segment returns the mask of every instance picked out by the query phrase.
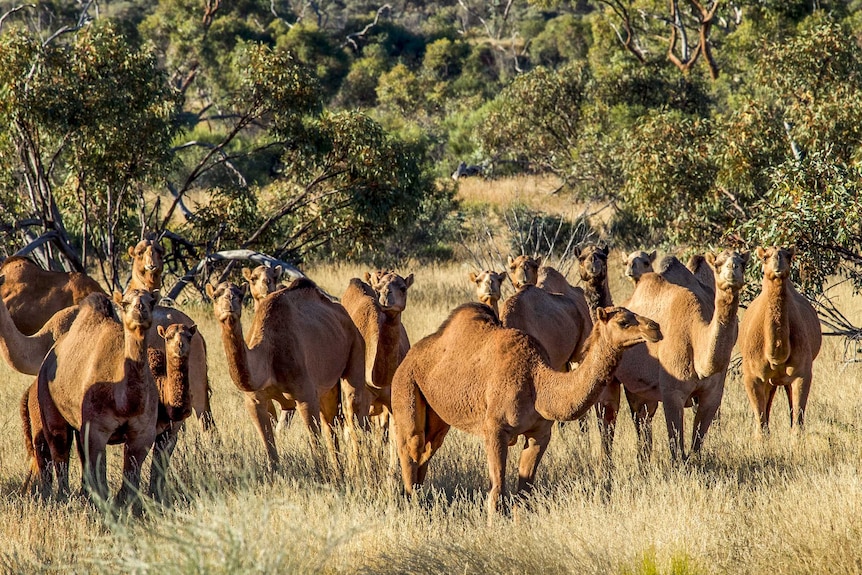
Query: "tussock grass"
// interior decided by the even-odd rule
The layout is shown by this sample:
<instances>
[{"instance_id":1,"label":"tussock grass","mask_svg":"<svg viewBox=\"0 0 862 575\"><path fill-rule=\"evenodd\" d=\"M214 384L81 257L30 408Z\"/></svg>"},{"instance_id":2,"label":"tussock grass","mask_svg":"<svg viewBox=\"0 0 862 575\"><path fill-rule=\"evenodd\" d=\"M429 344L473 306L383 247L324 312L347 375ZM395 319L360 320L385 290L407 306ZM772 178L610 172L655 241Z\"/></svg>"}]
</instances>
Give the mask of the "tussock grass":
<instances>
[{"instance_id":1,"label":"tussock grass","mask_svg":"<svg viewBox=\"0 0 862 575\"><path fill-rule=\"evenodd\" d=\"M862 517L860 365L844 363L842 342L827 338L817 363L805 433L791 434L784 395L777 397L771 434L762 440L753 438L754 420L738 375L729 377L719 420L712 426L703 455L678 468L670 465L665 428L660 409L654 426L655 454L645 470L637 467L634 427L626 417L618 424L609 494L598 472L598 433L594 423L585 437L574 423L558 428L542 463L536 493L511 516L487 522L484 503L488 483L485 453L480 439L453 430L431 464L427 484L413 500L401 498L399 481L388 473L388 450L375 435L362 437L359 462L314 464L304 429L297 419L278 438L281 466L271 472L239 393L230 382L217 326L208 308L186 307L208 342L217 435L203 434L195 421L186 427L173 458L167 501L161 506L147 499L141 519L107 511L79 501L42 501L19 492L26 471L17 404L31 378L0 369L0 572L17 573L488 573L720 574L725 573L862 573ZM404 268L398 272L417 274L403 318L413 341L435 330L453 306L473 298L465 265ZM350 277L361 275L365 268L346 264L306 270L329 292L340 296ZM109 448L109 479L115 491L119 481L120 449ZM627 286L616 269L612 289L618 302ZM513 483L519 446L510 449L508 478ZM81 481L73 455L73 489Z\"/></svg>"}]
</instances>

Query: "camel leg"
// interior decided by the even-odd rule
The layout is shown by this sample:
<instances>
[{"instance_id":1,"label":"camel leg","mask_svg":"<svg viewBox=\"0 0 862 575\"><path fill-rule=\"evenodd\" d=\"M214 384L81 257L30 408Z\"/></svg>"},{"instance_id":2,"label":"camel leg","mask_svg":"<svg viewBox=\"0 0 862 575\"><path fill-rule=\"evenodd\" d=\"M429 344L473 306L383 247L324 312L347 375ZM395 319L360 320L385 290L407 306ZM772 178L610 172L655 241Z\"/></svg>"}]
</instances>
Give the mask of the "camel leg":
<instances>
[{"instance_id":1,"label":"camel leg","mask_svg":"<svg viewBox=\"0 0 862 575\"><path fill-rule=\"evenodd\" d=\"M338 437L334 426L338 415L339 401L339 395L341 391L337 385L320 395L320 409L321 427L326 445L334 460L337 461L337 453L339 448L338 441ZM349 418L345 412L345 426L349 425L347 422Z\"/></svg>"},{"instance_id":2,"label":"camel leg","mask_svg":"<svg viewBox=\"0 0 862 575\"><path fill-rule=\"evenodd\" d=\"M595 407L601 439L602 459L602 464L607 465L609 470L612 457L612 451L616 424L620 403L620 392L621 386L618 380L614 378L609 383L602 392Z\"/></svg>"},{"instance_id":3,"label":"camel leg","mask_svg":"<svg viewBox=\"0 0 862 575\"><path fill-rule=\"evenodd\" d=\"M723 395L723 385L711 385L707 391L700 396L698 404L699 406L694 418L691 451L692 455L697 454L701 449L708 430L720 406ZM719 375L723 378L723 373Z\"/></svg>"},{"instance_id":4,"label":"camel leg","mask_svg":"<svg viewBox=\"0 0 862 575\"><path fill-rule=\"evenodd\" d=\"M811 384L812 376L809 374L800 376L794 379L788 390L789 394L792 398L791 422L791 426L801 431L804 425L804 416Z\"/></svg>"},{"instance_id":5,"label":"camel leg","mask_svg":"<svg viewBox=\"0 0 862 575\"><path fill-rule=\"evenodd\" d=\"M192 337L190 349L189 364L189 388L191 404L204 431L215 430L215 425L210 404L211 389L209 385L208 374L206 344L199 332Z\"/></svg>"},{"instance_id":6,"label":"camel leg","mask_svg":"<svg viewBox=\"0 0 862 575\"><path fill-rule=\"evenodd\" d=\"M487 506L489 521L497 514L500 504L504 499L506 494L505 473L510 435L499 425L494 422L486 422L485 428L485 445L491 484L488 496Z\"/></svg>"},{"instance_id":7,"label":"camel leg","mask_svg":"<svg viewBox=\"0 0 862 575\"><path fill-rule=\"evenodd\" d=\"M761 433L768 432L769 416L772 401L775 391L775 387L761 379L753 376L746 376L744 378L744 384L754 413L759 423L759 429Z\"/></svg>"},{"instance_id":8,"label":"camel leg","mask_svg":"<svg viewBox=\"0 0 862 575\"><path fill-rule=\"evenodd\" d=\"M253 393L246 393L245 398L245 406L251 417L266 450L270 466L274 468L278 465L278 454L276 449L271 420L267 408L267 404L271 404L270 398L261 398Z\"/></svg>"},{"instance_id":9,"label":"camel leg","mask_svg":"<svg viewBox=\"0 0 862 575\"><path fill-rule=\"evenodd\" d=\"M519 462L519 477L517 491L519 497L529 495L534 487L537 470L540 462L546 450L550 440L551 434L551 426L549 425L537 432L532 432L525 435L524 447L521 454Z\"/></svg>"},{"instance_id":10,"label":"camel leg","mask_svg":"<svg viewBox=\"0 0 862 575\"><path fill-rule=\"evenodd\" d=\"M419 466L417 470L417 479L420 484L424 483L427 472L429 461L441 446L450 428L448 424L442 420L431 407L426 405L426 426L424 450L419 462Z\"/></svg>"},{"instance_id":11,"label":"camel leg","mask_svg":"<svg viewBox=\"0 0 862 575\"><path fill-rule=\"evenodd\" d=\"M67 425L63 429L49 432L46 427L43 432L50 453L51 463L47 472L50 478L51 468L52 466L57 478L57 493L59 497L67 497L69 493L69 464L71 445L73 438L72 428Z\"/></svg>"},{"instance_id":12,"label":"camel leg","mask_svg":"<svg viewBox=\"0 0 862 575\"><path fill-rule=\"evenodd\" d=\"M312 459L317 469L322 471L325 467L320 447L321 433L320 408L320 401L315 392L304 398L296 398L297 412L304 422L308 432L309 438L309 442L312 452Z\"/></svg>"},{"instance_id":13,"label":"camel leg","mask_svg":"<svg viewBox=\"0 0 862 575\"><path fill-rule=\"evenodd\" d=\"M123 477L123 483L117 495L117 504L123 506L131 502L134 515L139 515L141 511L141 502L139 492L142 466L155 440L154 434L155 428L144 431L130 434L124 446Z\"/></svg>"},{"instance_id":14,"label":"camel leg","mask_svg":"<svg viewBox=\"0 0 862 575\"><path fill-rule=\"evenodd\" d=\"M426 404L417 387L413 381L409 381L404 386L403 394L393 395L393 415L395 423L395 438L402 475L404 492L408 495L412 495L416 486L421 485L418 476L418 469L425 445L426 413Z\"/></svg>"},{"instance_id":15,"label":"camel leg","mask_svg":"<svg viewBox=\"0 0 862 575\"><path fill-rule=\"evenodd\" d=\"M151 466L149 492L155 499L160 501L164 498L165 484L165 479L169 465L170 458L177 443L178 433L183 423L172 423L170 427L156 437L153 447L153 452Z\"/></svg>"},{"instance_id":16,"label":"camel leg","mask_svg":"<svg viewBox=\"0 0 862 575\"><path fill-rule=\"evenodd\" d=\"M684 408L685 400L680 394L671 392L663 395L662 399L666 422L671 456L672 461L676 463L681 462L684 458L684 431L683 424Z\"/></svg>"},{"instance_id":17,"label":"camel leg","mask_svg":"<svg viewBox=\"0 0 862 575\"><path fill-rule=\"evenodd\" d=\"M107 435L95 429L85 422L81 432L81 440L85 454L83 462L84 470L82 483L90 496L95 495L100 501L106 501L108 496L106 457Z\"/></svg>"},{"instance_id":18,"label":"camel leg","mask_svg":"<svg viewBox=\"0 0 862 575\"><path fill-rule=\"evenodd\" d=\"M638 453L638 462L641 469L643 470L650 460L653 446L652 429L652 420L656 411L658 406L658 402L652 401L647 401L635 394L626 390L626 398L629 406L637 437Z\"/></svg>"},{"instance_id":19,"label":"camel leg","mask_svg":"<svg viewBox=\"0 0 862 575\"><path fill-rule=\"evenodd\" d=\"M280 407L277 418L276 433L280 433L289 426L295 413L296 403L292 400L285 397L281 394L277 394L274 400Z\"/></svg>"}]
</instances>

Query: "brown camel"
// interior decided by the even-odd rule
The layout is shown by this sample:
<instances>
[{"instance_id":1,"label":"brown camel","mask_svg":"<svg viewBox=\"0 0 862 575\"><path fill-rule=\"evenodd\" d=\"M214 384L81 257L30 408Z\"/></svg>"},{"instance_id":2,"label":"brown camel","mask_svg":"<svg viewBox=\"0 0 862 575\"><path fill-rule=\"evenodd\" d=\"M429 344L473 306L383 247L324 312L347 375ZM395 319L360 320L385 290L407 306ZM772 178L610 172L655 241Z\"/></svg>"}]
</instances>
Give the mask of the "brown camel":
<instances>
[{"instance_id":1,"label":"brown camel","mask_svg":"<svg viewBox=\"0 0 862 575\"><path fill-rule=\"evenodd\" d=\"M282 266L278 265L271 267L260 265L253 269L243 268L242 273L248 283L251 295L254 302L254 308L257 312L260 300L276 290L283 271Z\"/></svg>"},{"instance_id":2,"label":"brown camel","mask_svg":"<svg viewBox=\"0 0 862 575\"><path fill-rule=\"evenodd\" d=\"M715 288L715 281L712 270L706 260L704 255L697 254L690 257L686 265L686 267L700 284L707 293L710 299L714 298Z\"/></svg>"},{"instance_id":3,"label":"brown camel","mask_svg":"<svg viewBox=\"0 0 862 575\"><path fill-rule=\"evenodd\" d=\"M170 456L175 446L178 432L191 410L189 394L188 371L188 361L191 339L197 327L190 328L180 324L172 324L167 330L159 328L160 335L166 340L166 353L148 348L148 362L158 390L159 398L157 426L150 479L150 493L161 496ZM42 493L50 488L51 480L50 468L51 454L43 430L38 398L38 382L34 381L25 392L21 401L21 413L25 445L29 461L29 472L23 488L26 492L33 477L37 477ZM116 436L108 443L116 443Z\"/></svg>"},{"instance_id":4,"label":"brown camel","mask_svg":"<svg viewBox=\"0 0 862 575\"><path fill-rule=\"evenodd\" d=\"M768 431L771 405L777 388L781 386L787 391L790 404L791 426L803 428L806 405L812 380L812 365L820 350L822 336L817 313L807 299L796 291L789 277L795 250L778 247L763 248L758 246L756 253L763 266L763 280L761 292L750 304L743 317L740 331L739 346L742 357L743 380L761 431Z\"/></svg>"},{"instance_id":5,"label":"brown camel","mask_svg":"<svg viewBox=\"0 0 862 575\"><path fill-rule=\"evenodd\" d=\"M469 272L469 279L475 286L477 299L482 303L492 308L495 313L499 314L498 302L501 298L501 286L506 277L504 272L499 273L489 270L485 270L478 273L474 272Z\"/></svg>"},{"instance_id":6,"label":"brown camel","mask_svg":"<svg viewBox=\"0 0 862 575\"><path fill-rule=\"evenodd\" d=\"M162 274L164 267L164 262L163 258L165 251L158 240L150 239L140 240L135 246L128 247L128 252L132 260L132 277L127 289L145 289L151 291L161 290L162 284Z\"/></svg>"},{"instance_id":7,"label":"brown camel","mask_svg":"<svg viewBox=\"0 0 862 575\"><path fill-rule=\"evenodd\" d=\"M18 330L25 335L32 335L39 331L54 314L63 309L77 304L92 292L105 293L101 286L93 279L81 273L73 273L46 271L31 261L21 257L10 257L5 260L0 268L0 276L5 277L5 283L0 286L0 297L4 302Z\"/></svg>"},{"instance_id":8,"label":"brown camel","mask_svg":"<svg viewBox=\"0 0 862 575\"><path fill-rule=\"evenodd\" d=\"M643 274L654 271L652 265L656 258L656 250L649 253L642 250L638 250L630 253L626 257L624 263L625 270L624 275L636 284Z\"/></svg>"},{"instance_id":9,"label":"brown camel","mask_svg":"<svg viewBox=\"0 0 862 575\"><path fill-rule=\"evenodd\" d=\"M516 258L508 257L508 274L516 290L525 285L536 285L538 278L538 272L542 259L541 257L532 258L528 256L522 255Z\"/></svg>"},{"instance_id":10,"label":"brown camel","mask_svg":"<svg viewBox=\"0 0 862 575\"><path fill-rule=\"evenodd\" d=\"M151 324L155 297L150 291L132 289L125 296L115 295L116 302L122 306L122 323L117 322L110 302L104 295L102 300L85 300L69 332L59 340L45 358L38 374L38 396L44 434L49 447L60 494L68 493L68 463L73 429L77 431L78 446L84 466L84 485L104 500L107 496L106 447L107 443L124 443L123 484L116 499L121 504L136 496L140 478L140 469L155 439L159 397L148 363L146 337Z\"/></svg>"},{"instance_id":11,"label":"brown camel","mask_svg":"<svg viewBox=\"0 0 862 575\"><path fill-rule=\"evenodd\" d=\"M332 424L336 418L340 389L344 398L342 405L348 427L352 431L355 416L363 418L368 410L365 391L364 343L361 335L343 307L325 297L312 281L302 278L263 299L250 327L247 340L243 339L241 322L242 302L246 290L224 281L215 288L207 285L207 293L213 301L215 315L221 326L223 343L231 377L237 387L245 393L245 402L273 466L278 464L271 419L272 401L280 403L285 398L296 402L296 408L314 438L320 434L322 420L331 438Z\"/></svg>"},{"instance_id":12,"label":"brown camel","mask_svg":"<svg viewBox=\"0 0 862 575\"><path fill-rule=\"evenodd\" d=\"M491 482L488 504L489 517L497 510L499 500L505 493L505 473L508 448L520 434L526 436L519 464L518 494L527 494L534 484L537 468L550 439L552 422L576 419L586 412L596 399L621 359L623 349L644 341L657 341L661 336L658 324L621 308L600 309L589 341L587 354L578 369L565 373L556 371L547 363L545 354L534 339L518 330L505 328L485 305L470 303L456 308L438 330L415 345L397 370L392 385L392 402L404 487L408 495L424 481L430 459L440 447L451 426L484 438Z\"/></svg>"},{"instance_id":13,"label":"brown camel","mask_svg":"<svg viewBox=\"0 0 862 575\"><path fill-rule=\"evenodd\" d=\"M661 273L647 273L641 277L627 306L639 313L647 314L661 322L664 340L627 351L616 375L627 390L646 401L663 401L672 458L676 461L684 459L683 408L697 401L691 447L691 453L698 453L721 402L726 372L738 332L737 315L740 291L744 284L744 269L750 254L727 250L716 256L708 252L705 257L713 272L717 289L713 300L706 299L704 290L695 287L691 289L667 279ZM699 282L689 273L688 284L699 287ZM683 272L686 268L677 262L673 268Z\"/></svg>"},{"instance_id":14,"label":"brown camel","mask_svg":"<svg viewBox=\"0 0 862 575\"><path fill-rule=\"evenodd\" d=\"M591 311L593 321L595 321L595 310L600 307L606 307L612 305L612 300L609 290L607 273L608 275L607 260L609 252L608 247L600 247L596 245L588 245L583 248L575 248L575 254L579 261L579 272L587 302Z\"/></svg>"}]
</instances>

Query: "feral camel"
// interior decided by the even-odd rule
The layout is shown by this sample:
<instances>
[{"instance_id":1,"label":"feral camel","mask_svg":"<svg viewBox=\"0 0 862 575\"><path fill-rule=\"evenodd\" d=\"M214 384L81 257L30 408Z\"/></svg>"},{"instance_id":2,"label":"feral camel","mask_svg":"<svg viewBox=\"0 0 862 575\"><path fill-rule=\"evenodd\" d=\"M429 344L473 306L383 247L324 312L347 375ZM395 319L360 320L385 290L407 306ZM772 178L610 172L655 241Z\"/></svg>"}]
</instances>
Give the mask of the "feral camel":
<instances>
[{"instance_id":1,"label":"feral camel","mask_svg":"<svg viewBox=\"0 0 862 575\"><path fill-rule=\"evenodd\" d=\"M819 319L812 305L794 287L790 278L790 272L795 250L778 247L763 248L758 246L756 253L763 266L763 279L761 292L750 304L741 321L739 346L742 357L743 380L753 409L759 423L758 429L765 432L768 428L771 405L778 387L784 387L788 394L791 426L801 429L804 423L805 410L812 380L812 365L819 352L822 338Z\"/></svg>"},{"instance_id":2,"label":"feral camel","mask_svg":"<svg viewBox=\"0 0 862 575\"><path fill-rule=\"evenodd\" d=\"M148 348L148 362L155 381L159 397L156 437L153 450L150 479L150 494L161 496L170 456L176 444L177 435L183 421L191 413L188 378L188 360L191 338L197 327L190 328L180 324L172 324L167 330L160 328L160 334L166 341L166 353ZM40 490L44 494L50 487L52 479L49 466L51 455L43 430L38 398L38 381L34 381L24 393L20 407L25 445L29 461L29 473L24 485L25 492L29 488L32 478L36 477ZM108 443L115 443L116 436Z\"/></svg>"},{"instance_id":3,"label":"feral camel","mask_svg":"<svg viewBox=\"0 0 862 575\"><path fill-rule=\"evenodd\" d=\"M538 278L538 272L542 259L541 257L532 258L528 256L522 255L516 258L508 257L508 275L516 290L525 285L536 285Z\"/></svg>"},{"instance_id":4,"label":"feral camel","mask_svg":"<svg viewBox=\"0 0 862 575\"><path fill-rule=\"evenodd\" d=\"M416 344L399 367L392 382L392 405L404 487L408 495L425 480L429 462L452 427L484 438L491 484L488 502L489 519L496 511L500 500L505 494L505 473L508 448L520 434L526 436L519 464L518 495L529 493L535 481L537 468L550 440L552 422L577 419L588 410L612 375L625 348L644 341L657 341L661 336L658 324L621 308L601 309L590 336L588 351L581 365L574 371L565 373L552 370L537 342L519 330L504 328L488 307L469 302L455 309L437 331Z\"/></svg>"},{"instance_id":5,"label":"feral camel","mask_svg":"<svg viewBox=\"0 0 862 575\"><path fill-rule=\"evenodd\" d=\"M474 272L469 272L469 278L471 283L475 284L476 295L479 302L489 306L499 315L499 311L498 302L501 298L501 291L502 283L507 275L503 272L497 272L489 270L485 270L478 273Z\"/></svg>"},{"instance_id":6,"label":"feral camel","mask_svg":"<svg viewBox=\"0 0 862 575\"><path fill-rule=\"evenodd\" d=\"M243 339L241 321L242 303L246 291L227 281L214 287L207 285L207 292L213 303L215 316L221 326L222 338L231 378L236 386L245 393L245 403L264 445L271 465L278 465L278 460L270 415L273 401L280 402L280 396L296 402L296 408L313 437L320 436L321 419L331 439L341 390L344 399L342 404L348 429L353 429L355 416L363 420L368 409L365 390L364 344L361 335L342 306L327 299L312 281L302 278L263 299L249 329L247 341Z\"/></svg>"},{"instance_id":7,"label":"feral camel","mask_svg":"<svg viewBox=\"0 0 862 575\"><path fill-rule=\"evenodd\" d=\"M115 299L122 308L122 323L116 321L112 304L107 297L85 300L69 332L59 340L45 358L38 374L38 396L45 438L50 451L60 494L68 493L68 464L73 430L77 431L78 446L84 466L84 485L103 499L107 499L106 444L124 443L123 483L117 496L119 504L136 497L142 465L155 439L159 397L148 362L146 336L151 324L155 297L150 291L132 289L125 296L115 295Z\"/></svg>"},{"instance_id":8,"label":"feral camel","mask_svg":"<svg viewBox=\"0 0 862 575\"><path fill-rule=\"evenodd\" d=\"M744 270L750 254L727 250L718 255L706 253L705 260L713 271L716 287L714 300L707 299L706 292L692 274L673 257L660 266L673 281L663 276L664 272L643 274L627 306L639 313L648 314L661 322L664 339L626 352L616 375L628 391L647 401L659 401L663 403L672 459L678 461L684 459L683 408L696 401L698 405L692 432L691 453L699 452L711 423L721 403L726 372L738 332L737 315L740 291L744 284Z\"/></svg>"},{"instance_id":9,"label":"feral camel","mask_svg":"<svg viewBox=\"0 0 862 575\"><path fill-rule=\"evenodd\" d=\"M18 330L25 335L31 335L39 331L54 314L63 309L78 304L90 293L105 293L101 286L93 279L81 273L73 273L46 271L26 258L14 256L5 260L0 268L0 276L5 277L5 282L0 288L0 297L4 302Z\"/></svg>"},{"instance_id":10,"label":"feral camel","mask_svg":"<svg viewBox=\"0 0 862 575\"><path fill-rule=\"evenodd\" d=\"M655 250L649 253L640 250L629 253L624 260L624 275L634 283L638 281L643 274L654 271L652 265L656 259L657 255Z\"/></svg>"},{"instance_id":11,"label":"feral camel","mask_svg":"<svg viewBox=\"0 0 862 575\"><path fill-rule=\"evenodd\" d=\"M201 333L196 330L193 336L189 359L189 369L191 404L205 431L211 429L215 426L210 405L210 389L209 385L206 343ZM127 249L132 261L132 277L126 290L137 289L144 289L155 292L161 289L164 262L163 258L165 251L158 240L145 239ZM165 329L172 324L180 323L188 327L196 326L196 322L183 312L173 307L158 305L154 309L152 326L148 335L148 345L158 351L165 352L165 341L157 331L159 327Z\"/></svg>"},{"instance_id":12,"label":"feral camel","mask_svg":"<svg viewBox=\"0 0 862 575\"><path fill-rule=\"evenodd\" d=\"M247 268L242 269L243 276L248 283L251 296L254 302L254 308L257 312L260 300L276 290L283 271L282 266L278 265L272 267L261 265L251 270Z\"/></svg>"},{"instance_id":13,"label":"feral camel","mask_svg":"<svg viewBox=\"0 0 862 575\"><path fill-rule=\"evenodd\" d=\"M609 290L607 260L609 252L608 247L601 247L592 244L582 248L575 248L575 254L579 261L579 274L584 287L584 294L591 313L591 318L595 321L595 310L601 307L612 306L612 300Z\"/></svg>"}]
</instances>

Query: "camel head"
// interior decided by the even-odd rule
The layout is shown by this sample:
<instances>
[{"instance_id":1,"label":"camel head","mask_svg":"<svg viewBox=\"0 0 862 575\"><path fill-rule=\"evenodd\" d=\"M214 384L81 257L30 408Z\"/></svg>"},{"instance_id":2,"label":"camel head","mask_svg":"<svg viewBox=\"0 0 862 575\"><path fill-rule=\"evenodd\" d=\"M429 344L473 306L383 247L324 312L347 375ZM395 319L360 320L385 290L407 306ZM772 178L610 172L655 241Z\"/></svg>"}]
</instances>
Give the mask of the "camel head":
<instances>
[{"instance_id":1,"label":"camel head","mask_svg":"<svg viewBox=\"0 0 862 575\"><path fill-rule=\"evenodd\" d=\"M228 322L238 322L242 316L242 301L248 291L248 284L244 284L240 287L233 283L229 282L223 282L214 287L211 285L207 284L207 294L213 302L213 310L215 313L216 319L223 323Z\"/></svg>"},{"instance_id":2,"label":"camel head","mask_svg":"<svg viewBox=\"0 0 862 575\"><path fill-rule=\"evenodd\" d=\"M750 253L747 251L740 253L734 250L725 250L717 255L710 252L705 254L705 259L712 269L715 276L716 285L717 289L724 291L731 291L737 294L744 284L744 276L745 268L750 258Z\"/></svg>"},{"instance_id":3,"label":"camel head","mask_svg":"<svg viewBox=\"0 0 862 575\"><path fill-rule=\"evenodd\" d=\"M378 271L373 274L366 272L365 278L377 295L379 305L385 313L400 313L406 308L407 298L407 289L414 283L414 277L412 273L406 277L402 277L396 273L391 271Z\"/></svg>"},{"instance_id":4,"label":"camel head","mask_svg":"<svg viewBox=\"0 0 862 575\"><path fill-rule=\"evenodd\" d=\"M625 276L636 283L644 273L654 272L652 265L656 258L656 250L649 253L641 250L632 252L625 257Z\"/></svg>"},{"instance_id":5,"label":"camel head","mask_svg":"<svg viewBox=\"0 0 862 575\"><path fill-rule=\"evenodd\" d=\"M160 398L171 421L182 421L191 414L191 403L188 377L164 378L160 383ZM161 325L157 326L158 335L165 340L165 354L181 364L187 364L191 348L191 341L197 330L196 325L188 326L180 323L170 324L167 328Z\"/></svg>"},{"instance_id":6,"label":"camel head","mask_svg":"<svg viewBox=\"0 0 862 575\"><path fill-rule=\"evenodd\" d=\"M281 265L270 267L260 265L253 269L243 268L242 272L244 277L248 283L251 295L255 300L259 300L263 298L267 295L275 291L282 274L283 270Z\"/></svg>"},{"instance_id":7,"label":"camel head","mask_svg":"<svg viewBox=\"0 0 862 575\"><path fill-rule=\"evenodd\" d=\"M490 270L486 270L479 273L470 272L469 277L471 282L475 284L477 297L481 303L497 302L501 297L501 286L506 277L504 272L498 273Z\"/></svg>"},{"instance_id":8,"label":"camel head","mask_svg":"<svg viewBox=\"0 0 862 575\"><path fill-rule=\"evenodd\" d=\"M575 254L579 261L579 268L581 279L585 282L602 282L607 275L607 259L609 251L609 247L600 247L592 244L582 248L575 248Z\"/></svg>"},{"instance_id":9,"label":"camel head","mask_svg":"<svg viewBox=\"0 0 862 575\"><path fill-rule=\"evenodd\" d=\"M757 247L756 253L762 264L764 277L769 280L782 280L789 277L791 269L791 263L795 255L795 248L785 248L777 246L767 248Z\"/></svg>"},{"instance_id":10,"label":"camel head","mask_svg":"<svg viewBox=\"0 0 862 575\"><path fill-rule=\"evenodd\" d=\"M132 289L123 294L116 292L114 294L114 302L118 304L122 310L121 320L127 330L138 330L145 331L149 329L152 324L152 312L158 298L158 292L152 292L148 290L140 289Z\"/></svg>"},{"instance_id":11,"label":"camel head","mask_svg":"<svg viewBox=\"0 0 862 575\"><path fill-rule=\"evenodd\" d=\"M648 342L654 343L660 341L662 337L659 324L652 320L634 313L623 307L597 307L596 312L597 323L595 327L604 332L605 337L621 349L631 347L639 343Z\"/></svg>"},{"instance_id":12,"label":"camel head","mask_svg":"<svg viewBox=\"0 0 862 575\"><path fill-rule=\"evenodd\" d=\"M129 254L132 259L133 275L142 278L144 282L151 289L156 289L160 288L161 274L164 267L164 263L163 258L165 251L158 240L146 239L141 241L133 247L129 247ZM150 285L154 283L159 283L159 285Z\"/></svg>"},{"instance_id":13,"label":"camel head","mask_svg":"<svg viewBox=\"0 0 862 575\"><path fill-rule=\"evenodd\" d=\"M508 257L508 274L515 288L518 289L526 285L536 285L538 278L538 270L541 265L542 257L530 258L529 256L521 255L516 258Z\"/></svg>"}]
</instances>

